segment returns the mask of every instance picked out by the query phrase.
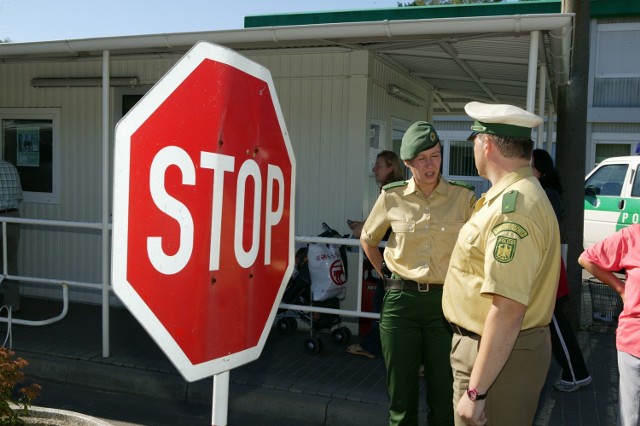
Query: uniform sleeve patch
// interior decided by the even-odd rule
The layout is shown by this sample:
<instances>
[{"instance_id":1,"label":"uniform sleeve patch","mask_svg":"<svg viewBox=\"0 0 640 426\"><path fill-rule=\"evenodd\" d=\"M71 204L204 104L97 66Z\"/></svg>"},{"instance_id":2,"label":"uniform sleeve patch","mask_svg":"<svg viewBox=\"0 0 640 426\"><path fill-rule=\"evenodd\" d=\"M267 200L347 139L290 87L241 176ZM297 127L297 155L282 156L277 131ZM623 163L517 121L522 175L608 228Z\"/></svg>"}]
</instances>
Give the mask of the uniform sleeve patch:
<instances>
[{"instance_id":1,"label":"uniform sleeve patch","mask_svg":"<svg viewBox=\"0 0 640 426\"><path fill-rule=\"evenodd\" d=\"M492 228L492 232L495 236L504 232L512 232L516 234L520 239L522 239L528 236L528 232L525 228L518 224L513 222L504 222L497 225Z\"/></svg>"},{"instance_id":2,"label":"uniform sleeve patch","mask_svg":"<svg viewBox=\"0 0 640 426\"><path fill-rule=\"evenodd\" d=\"M517 239L504 236L498 236L493 253L495 260L501 263L508 263L512 261L515 255L517 244Z\"/></svg>"}]
</instances>

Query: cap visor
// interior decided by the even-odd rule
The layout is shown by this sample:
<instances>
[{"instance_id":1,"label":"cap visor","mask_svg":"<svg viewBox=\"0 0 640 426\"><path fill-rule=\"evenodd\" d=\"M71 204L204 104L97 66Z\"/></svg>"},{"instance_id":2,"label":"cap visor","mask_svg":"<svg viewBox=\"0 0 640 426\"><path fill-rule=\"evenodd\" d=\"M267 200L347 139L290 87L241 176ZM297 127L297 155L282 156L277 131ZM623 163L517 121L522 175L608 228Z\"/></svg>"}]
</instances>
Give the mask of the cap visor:
<instances>
[{"instance_id":1,"label":"cap visor","mask_svg":"<svg viewBox=\"0 0 640 426\"><path fill-rule=\"evenodd\" d=\"M467 141L473 141L478 134L480 132L472 132L468 138L467 137Z\"/></svg>"}]
</instances>

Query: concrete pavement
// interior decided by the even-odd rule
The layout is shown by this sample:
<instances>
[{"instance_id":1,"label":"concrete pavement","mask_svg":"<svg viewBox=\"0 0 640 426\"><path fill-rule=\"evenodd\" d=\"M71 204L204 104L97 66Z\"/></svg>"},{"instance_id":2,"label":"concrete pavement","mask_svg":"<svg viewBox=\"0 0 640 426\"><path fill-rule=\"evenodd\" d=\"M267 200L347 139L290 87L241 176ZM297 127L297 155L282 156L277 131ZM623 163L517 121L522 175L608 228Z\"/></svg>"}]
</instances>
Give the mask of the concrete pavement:
<instances>
[{"instance_id":1,"label":"concrete pavement","mask_svg":"<svg viewBox=\"0 0 640 426\"><path fill-rule=\"evenodd\" d=\"M343 347L328 343L319 355L310 355L303 346L309 332L299 331L292 335L281 335L274 328L259 359L230 372L229 412L257 414L285 419L289 424L346 425L386 425L387 399L384 365L380 359L371 359L347 354ZM102 358L101 306L71 303L67 316L60 322L40 327L12 325L13 349L30 363L25 373L31 378L83 386L100 390L211 406L212 379L205 379L191 383L186 382L133 317L124 309L112 307L110 317L110 357ZM553 364L542 394L535 425L615 425L617 401L617 370L614 333L610 327L590 326L590 303L586 299L583 303L583 326L578 336L594 380L592 385L570 394L559 393L552 386L559 376L557 364ZM38 320L58 314L62 302L32 298L23 298L21 311L15 317ZM426 425L426 409L423 401L421 416ZM6 324L0 324L0 333L6 333Z\"/></svg>"}]
</instances>

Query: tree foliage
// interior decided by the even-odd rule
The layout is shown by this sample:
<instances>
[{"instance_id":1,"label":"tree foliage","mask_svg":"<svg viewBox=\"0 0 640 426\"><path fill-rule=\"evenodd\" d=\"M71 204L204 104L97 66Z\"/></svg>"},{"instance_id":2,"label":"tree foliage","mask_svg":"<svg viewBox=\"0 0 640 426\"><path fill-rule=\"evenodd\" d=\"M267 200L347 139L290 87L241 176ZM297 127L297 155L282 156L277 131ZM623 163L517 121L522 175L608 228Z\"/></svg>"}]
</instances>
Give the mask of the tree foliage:
<instances>
[{"instance_id":1,"label":"tree foliage","mask_svg":"<svg viewBox=\"0 0 640 426\"><path fill-rule=\"evenodd\" d=\"M417 0L407 3L397 2L398 7L424 6L433 5L473 4L484 3L499 3L504 1L502 0Z\"/></svg>"},{"instance_id":2,"label":"tree foliage","mask_svg":"<svg viewBox=\"0 0 640 426\"><path fill-rule=\"evenodd\" d=\"M33 400L40 394L41 386L37 384L33 383L27 386L21 384L25 381L25 376L23 370L29 363L21 358L14 358L15 352L0 346L0 425L20 425L25 424L23 417L29 416L29 409ZM13 393L18 386L17 397ZM17 405L16 409L12 408L12 404Z\"/></svg>"}]
</instances>

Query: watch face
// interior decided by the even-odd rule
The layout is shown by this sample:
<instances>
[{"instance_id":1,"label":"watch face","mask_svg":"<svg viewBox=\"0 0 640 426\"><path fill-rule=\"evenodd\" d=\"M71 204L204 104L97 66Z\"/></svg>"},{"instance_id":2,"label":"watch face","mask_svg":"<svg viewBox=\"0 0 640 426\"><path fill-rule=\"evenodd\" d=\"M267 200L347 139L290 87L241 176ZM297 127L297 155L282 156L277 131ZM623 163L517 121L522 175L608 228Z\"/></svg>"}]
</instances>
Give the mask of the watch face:
<instances>
[{"instance_id":1,"label":"watch face","mask_svg":"<svg viewBox=\"0 0 640 426\"><path fill-rule=\"evenodd\" d=\"M468 389L467 392L468 396L470 400L475 402L477 398L478 394L478 392L474 389Z\"/></svg>"}]
</instances>

